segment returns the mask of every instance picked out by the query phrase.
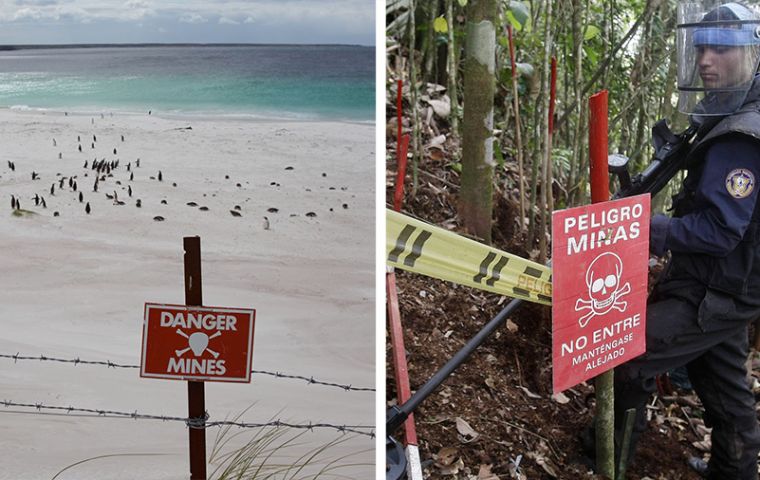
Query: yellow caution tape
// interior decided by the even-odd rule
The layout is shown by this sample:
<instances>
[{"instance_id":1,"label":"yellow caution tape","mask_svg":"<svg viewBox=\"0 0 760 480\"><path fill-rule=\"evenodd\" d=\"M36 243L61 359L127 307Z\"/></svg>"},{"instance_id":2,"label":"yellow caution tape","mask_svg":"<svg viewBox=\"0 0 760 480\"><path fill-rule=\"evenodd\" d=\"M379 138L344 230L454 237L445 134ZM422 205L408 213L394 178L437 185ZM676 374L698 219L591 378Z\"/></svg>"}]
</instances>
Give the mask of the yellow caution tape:
<instances>
[{"instance_id":1,"label":"yellow caution tape","mask_svg":"<svg viewBox=\"0 0 760 480\"><path fill-rule=\"evenodd\" d=\"M482 244L441 228L433 226L391 210L386 210L387 227L386 246L386 258L387 264L401 269L500 294L550 306L552 297L551 268Z\"/></svg>"}]
</instances>

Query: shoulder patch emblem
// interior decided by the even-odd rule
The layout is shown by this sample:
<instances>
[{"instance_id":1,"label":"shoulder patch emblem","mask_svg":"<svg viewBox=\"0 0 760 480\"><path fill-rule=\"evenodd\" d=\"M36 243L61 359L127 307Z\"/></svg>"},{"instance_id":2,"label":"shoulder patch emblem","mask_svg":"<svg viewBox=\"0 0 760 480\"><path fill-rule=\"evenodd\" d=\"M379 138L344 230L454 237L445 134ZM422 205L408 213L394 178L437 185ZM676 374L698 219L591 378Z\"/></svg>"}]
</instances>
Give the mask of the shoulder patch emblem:
<instances>
[{"instance_id":1,"label":"shoulder patch emblem","mask_svg":"<svg viewBox=\"0 0 760 480\"><path fill-rule=\"evenodd\" d=\"M747 169L741 168L730 171L725 180L726 189L731 196L738 199L748 197L754 189L755 185L755 179L753 173Z\"/></svg>"}]
</instances>

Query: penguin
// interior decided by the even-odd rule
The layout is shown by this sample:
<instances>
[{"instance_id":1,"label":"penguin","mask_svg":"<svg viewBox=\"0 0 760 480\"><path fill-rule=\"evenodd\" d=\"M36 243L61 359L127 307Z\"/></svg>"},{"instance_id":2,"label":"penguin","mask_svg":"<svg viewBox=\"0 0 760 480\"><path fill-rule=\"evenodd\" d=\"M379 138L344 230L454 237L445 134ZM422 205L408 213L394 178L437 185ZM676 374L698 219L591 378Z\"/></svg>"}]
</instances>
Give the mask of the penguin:
<instances>
[{"instance_id":1,"label":"penguin","mask_svg":"<svg viewBox=\"0 0 760 480\"><path fill-rule=\"evenodd\" d=\"M124 135L121 135L121 141L124 142Z\"/></svg>"},{"instance_id":2,"label":"penguin","mask_svg":"<svg viewBox=\"0 0 760 480\"><path fill-rule=\"evenodd\" d=\"M16 210L20 210L20 201L17 197L16 200Z\"/></svg>"},{"instance_id":3,"label":"penguin","mask_svg":"<svg viewBox=\"0 0 760 480\"><path fill-rule=\"evenodd\" d=\"M40 198L38 194L35 194L34 200L35 202L35 206L39 206L40 200Z\"/></svg>"},{"instance_id":4,"label":"penguin","mask_svg":"<svg viewBox=\"0 0 760 480\"><path fill-rule=\"evenodd\" d=\"M95 148L94 143L95 142L91 143L91 149L94 149Z\"/></svg>"},{"instance_id":5,"label":"penguin","mask_svg":"<svg viewBox=\"0 0 760 480\"><path fill-rule=\"evenodd\" d=\"M128 186L128 193L129 197L132 197L132 191L131 186Z\"/></svg>"},{"instance_id":6,"label":"penguin","mask_svg":"<svg viewBox=\"0 0 760 480\"><path fill-rule=\"evenodd\" d=\"M137 208L141 208L141 201L142 200L138 199L136 201L136 206Z\"/></svg>"},{"instance_id":7,"label":"penguin","mask_svg":"<svg viewBox=\"0 0 760 480\"><path fill-rule=\"evenodd\" d=\"M93 142L96 142L97 140L95 135L93 133Z\"/></svg>"},{"instance_id":8,"label":"penguin","mask_svg":"<svg viewBox=\"0 0 760 480\"><path fill-rule=\"evenodd\" d=\"M78 150L81 154L82 151L82 147L80 143L78 146Z\"/></svg>"},{"instance_id":9,"label":"penguin","mask_svg":"<svg viewBox=\"0 0 760 480\"><path fill-rule=\"evenodd\" d=\"M98 178L96 178L96 179L93 186L93 192L97 192L98 190Z\"/></svg>"},{"instance_id":10,"label":"penguin","mask_svg":"<svg viewBox=\"0 0 760 480\"><path fill-rule=\"evenodd\" d=\"M85 207L85 211L88 216L91 212L91 210L89 202L88 201Z\"/></svg>"},{"instance_id":11,"label":"penguin","mask_svg":"<svg viewBox=\"0 0 760 480\"><path fill-rule=\"evenodd\" d=\"M12 209L15 209L15 196L13 195L11 195L11 205Z\"/></svg>"},{"instance_id":12,"label":"penguin","mask_svg":"<svg viewBox=\"0 0 760 480\"><path fill-rule=\"evenodd\" d=\"M83 203L83 194L80 190L79 195L79 197L78 198L80 203Z\"/></svg>"},{"instance_id":13,"label":"penguin","mask_svg":"<svg viewBox=\"0 0 760 480\"><path fill-rule=\"evenodd\" d=\"M162 181L162 173L160 170L158 173L158 181Z\"/></svg>"},{"instance_id":14,"label":"penguin","mask_svg":"<svg viewBox=\"0 0 760 480\"><path fill-rule=\"evenodd\" d=\"M83 167L85 169L89 168L88 167L88 161L86 160Z\"/></svg>"},{"instance_id":15,"label":"penguin","mask_svg":"<svg viewBox=\"0 0 760 480\"><path fill-rule=\"evenodd\" d=\"M15 162L10 162L10 167L12 171L15 171Z\"/></svg>"},{"instance_id":16,"label":"penguin","mask_svg":"<svg viewBox=\"0 0 760 480\"><path fill-rule=\"evenodd\" d=\"M57 143L55 138L53 138L53 145L54 147L57 146Z\"/></svg>"},{"instance_id":17,"label":"penguin","mask_svg":"<svg viewBox=\"0 0 760 480\"><path fill-rule=\"evenodd\" d=\"M134 172L131 172L130 177L130 181L133 181L134 177Z\"/></svg>"},{"instance_id":18,"label":"penguin","mask_svg":"<svg viewBox=\"0 0 760 480\"><path fill-rule=\"evenodd\" d=\"M41 204L43 208L47 208L45 199L43 198L41 198Z\"/></svg>"},{"instance_id":19,"label":"penguin","mask_svg":"<svg viewBox=\"0 0 760 480\"><path fill-rule=\"evenodd\" d=\"M34 170L32 173L32 180L40 179L39 178L39 174L37 174Z\"/></svg>"},{"instance_id":20,"label":"penguin","mask_svg":"<svg viewBox=\"0 0 760 480\"><path fill-rule=\"evenodd\" d=\"M81 138L79 134L77 137L77 142L81 142Z\"/></svg>"},{"instance_id":21,"label":"penguin","mask_svg":"<svg viewBox=\"0 0 760 480\"><path fill-rule=\"evenodd\" d=\"M73 184L73 191L75 191L76 193L77 189L77 183L76 180Z\"/></svg>"},{"instance_id":22,"label":"penguin","mask_svg":"<svg viewBox=\"0 0 760 480\"><path fill-rule=\"evenodd\" d=\"M139 157L136 161L136 167L139 168L140 166L140 159Z\"/></svg>"},{"instance_id":23,"label":"penguin","mask_svg":"<svg viewBox=\"0 0 760 480\"><path fill-rule=\"evenodd\" d=\"M264 230L269 230L270 228L270 223L268 217L264 216L263 218L264 220L263 224Z\"/></svg>"},{"instance_id":24,"label":"penguin","mask_svg":"<svg viewBox=\"0 0 760 480\"><path fill-rule=\"evenodd\" d=\"M62 159L62 152L59 152L58 157L60 159Z\"/></svg>"},{"instance_id":25,"label":"penguin","mask_svg":"<svg viewBox=\"0 0 760 480\"><path fill-rule=\"evenodd\" d=\"M239 211L235 210L230 210L229 212L235 217L241 217L241 213Z\"/></svg>"},{"instance_id":26,"label":"penguin","mask_svg":"<svg viewBox=\"0 0 760 480\"><path fill-rule=\"evenodd\" d=\"M130 161L127 165L127 171L131 171L131 163Z\"/></svg>"},{"instance_id":27,"label":"penguin","mask_svg":"<svg viewBox=\"0 0 760 480\"><path fill-rule=\"evenodd\" d=\"M117 154L117 150L115 147L113 150L113 154L115 155Z\"/></svg>"},{"instance_id":28,"label":"penguin","mask_svg":"<svg viewBox=\"0 0 760 480\"><path fill-rule=\"evenodd\" d=\"M51 196L54 195L55 188L55 184L54 182L51 186L50 190L50 194Z\"/></svg>"},{"instance_id":29,"label":"penguin","mask_svg":"<svg viewBox=\"0 0 760 480\"><path fill-rule=\"evenodd\" d=\"M73 179L74 178L70 177L69 178L68 184L69 188L72 188L73 184ZM62 188L62 185L61 186Z\"/></svg>"}]
</instances>

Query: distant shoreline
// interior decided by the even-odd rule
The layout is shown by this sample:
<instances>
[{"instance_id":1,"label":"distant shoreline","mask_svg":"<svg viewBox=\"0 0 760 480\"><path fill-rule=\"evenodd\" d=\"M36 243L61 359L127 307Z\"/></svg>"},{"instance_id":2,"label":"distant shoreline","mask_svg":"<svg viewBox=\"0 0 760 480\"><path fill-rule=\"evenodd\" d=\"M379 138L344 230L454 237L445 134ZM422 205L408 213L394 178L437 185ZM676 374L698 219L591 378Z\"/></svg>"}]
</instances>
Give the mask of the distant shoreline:
<instances>
[{"instance_id":1,"label":"distant shoreline","mask_svg":"<svg viewBox=\"0 0 760 480\"><path fill-rule=\"evenodd\" d=\"M235 112L177 112L155 111L149 116L148 111L112 109L69 109L58 107L52 108L0 105L0 112L7 112L24 115L40 115L63 116L68 115L77 117L100 117L101 114L111 118L115 115L125 117L152 116L160 119L186 121L240 122L265 123L331 123L374 126L376 122L375 118L369 119L355 119L342 117L296 116L278 116L274 114L251 114Z\"/></svg>"},{"instance_id":2,"label":"distant shoreline","mask_svg":"<svg viewBox=\"0 0 760 480\"><path fill-rule=\"evenodd\" d=\"M254 46L263 47L350 47L374 49L375 46L351 44L296 44L276 43L272 44L262 43L125 43L123 44L40 44L0 45L0 51L28 50L51 49L70 49L93 48L139 48L162 47L250 47Z\"/></svg>"}]
</instances>

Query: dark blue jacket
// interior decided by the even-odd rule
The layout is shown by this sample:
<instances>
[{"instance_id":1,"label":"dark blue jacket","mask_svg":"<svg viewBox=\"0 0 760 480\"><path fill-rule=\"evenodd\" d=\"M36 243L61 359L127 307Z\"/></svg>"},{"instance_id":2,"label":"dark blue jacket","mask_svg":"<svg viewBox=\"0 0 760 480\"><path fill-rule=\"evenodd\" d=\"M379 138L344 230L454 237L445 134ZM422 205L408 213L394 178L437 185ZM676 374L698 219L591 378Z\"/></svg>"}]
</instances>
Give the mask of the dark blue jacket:
<instances>
[{"instance_id":1,"label":"dark blue jacket","mask_svg":"<svg viewBox=\"0 0 760 480\"><path fill-rule=\"evenodd\" d=\"M720 120L706 132L701 132L687 159L688 175L679 194L674 197L674 218L658 215L652 219L650 231L650 250L659 255L670 249L672 257L660 282L659 289L688 289L690 285L697 285L744 303L760 306L760 208L758 204L760 173L760 84L758 82L745 105L737 112Z\"/></svg>"}]
</instances>

